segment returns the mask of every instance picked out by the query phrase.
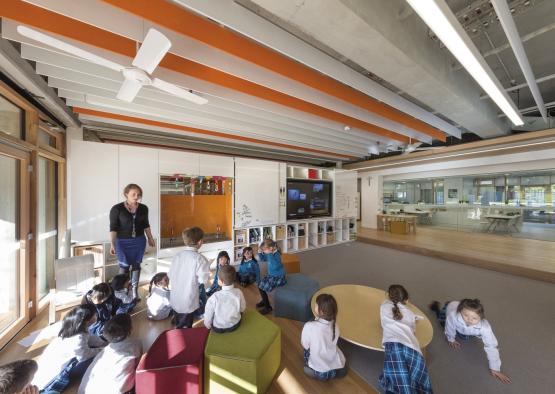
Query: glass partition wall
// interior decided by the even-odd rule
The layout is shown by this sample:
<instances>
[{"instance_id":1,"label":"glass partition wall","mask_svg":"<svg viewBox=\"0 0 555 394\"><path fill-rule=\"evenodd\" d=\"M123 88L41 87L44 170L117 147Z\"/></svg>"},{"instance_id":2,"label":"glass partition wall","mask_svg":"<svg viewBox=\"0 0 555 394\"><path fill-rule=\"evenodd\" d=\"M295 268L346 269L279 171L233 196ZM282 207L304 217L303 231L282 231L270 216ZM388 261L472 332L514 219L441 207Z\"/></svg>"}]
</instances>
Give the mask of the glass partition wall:
<instances>
[{"instance_id":1,"label":"glass partition wall","mask_svg":"<svg viewBox=\"0 0 555 394\"><path fill-rule=\"evenodd\" d=\"M476 231L505 234L512 236L555 241L555 170L527 173L495 174L455 177L417 179L402 181L384 181L383 188L384 212L401 212L418 215L420 224L441 228L462 231Z\"/></svg>"}]
</instances>

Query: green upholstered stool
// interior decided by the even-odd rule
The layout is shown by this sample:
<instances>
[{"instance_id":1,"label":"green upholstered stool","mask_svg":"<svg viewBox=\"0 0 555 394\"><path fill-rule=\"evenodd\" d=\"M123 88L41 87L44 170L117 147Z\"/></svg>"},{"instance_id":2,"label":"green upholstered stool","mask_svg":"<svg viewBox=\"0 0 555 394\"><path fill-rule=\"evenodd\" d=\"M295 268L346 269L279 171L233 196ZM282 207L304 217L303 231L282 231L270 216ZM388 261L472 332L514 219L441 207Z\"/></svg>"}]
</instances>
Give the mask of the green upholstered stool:
<instances>
[{"instance_id":1,"label":"green upholstered stool","mask_svg":"<svg viewBox=\"0 0 555 394\"><path fill-rule=\"evenodd\" d=\"M278 326L254 310L246 310L243 314L240 327L234 332L221 334L210 332L205 349L205 393L219 393L224 392L245 393L262 393L266 392L279 368L281 359L281 331Z\"/></svg>"}]
</instances>

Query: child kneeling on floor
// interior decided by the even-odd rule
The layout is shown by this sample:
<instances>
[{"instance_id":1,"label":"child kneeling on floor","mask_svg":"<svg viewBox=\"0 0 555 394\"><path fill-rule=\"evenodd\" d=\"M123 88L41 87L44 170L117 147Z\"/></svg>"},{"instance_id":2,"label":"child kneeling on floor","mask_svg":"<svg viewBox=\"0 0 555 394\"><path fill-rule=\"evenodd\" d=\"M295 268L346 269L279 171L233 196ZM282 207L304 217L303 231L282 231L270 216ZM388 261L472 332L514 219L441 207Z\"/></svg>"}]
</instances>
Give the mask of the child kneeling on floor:
<instances>
[{"instance_id":1,"label":"child kneeling on floor","mask_svg":"<svg viewBox=\"0 0 555 394\"><path fill-rule=\"evenodd\" d=\"M315 313L316 317L314 321L307 322L303 328L301 336L301 343L304 350L304 357L305 363L304 372L309 376L316 379L324 381L335 378L341 378L347 375L347 370L345 357L337 345L339 334L339 328L336 321L338 311L336 299L331 294L321 294L316 298Z\"/></svg>"},{"instance_id":2,"label":"child kneeling on floor","mask_svg":"<svg viewBox=\"0 0 555 394\"><path fill-rule=\"evenodd\" d=\"M265 239L260 246L262 253L258 254L260 261L267 261L267 274L258 284L259 292L261 296L262 300L256 304L256 308L261 308L260 313L264 315L270 313L273 309L270 304L269 298L267 293L278 287L286 285L286 274L281 259L281 255L277 248L276 242L270 239Z\"/></svg>"},{"instance_id":3,"label":"child kneeling on floor","mask_svg":"<svg viewBox=\"0 0 555 394\"><path fill-rule=\"evenodd\" d=\"M415 335L417 321L424 318L416 315L406 306L408 299L408 291L402 285L391 285L387 293L389 299L383 302L380 308L381 323L383 331L382 345L385 349L383 373L379 376L379 384L389 393L410 393L429 394L433 393L429 376L418 340Z\"/></svg>"},{"instance_id":4,"label":"child kneeling on floor","mask_svg":"<svg viewBox=\"0 0 555 394\"><path fill-rule=\"evenodd\" d=\"M204 323L207 328L217 333L222 333L234 331L239 327L241 318L241 313L245 311L246 305L245 299L241 290L234 288L234 282L236 275L236 271L234 267L230 265L225 265L220 268L218 282L218 284L222 287L221 291L216 292L208 299L205 310Z\"/></svg>"},{"instance_id":5,"label":"child kneeling on floor","mask_svg":"<svg viewBox=\"0 0 555 394\"><path fill-rule=\"evenodd\" d=\"M170 302L169 278L166 272L159 272L152 277L149 287L149 295L146 302L147 306L147 318L153 320L163 320L169 317L173 313Z\"/></svg>"},{"instance_id":6,"label":"child kneeling on floor","mask_svg":"<svg viewBox=\"0 0 555 394\"><path fill-rule=\"evenodd\" d=\"M106 283L100 283L96 285L88 292L83 296L82 304L92 305L95 308L97 320L89 327L89 332L93 335L100 337L101 338L105 323L118 313L123 313L120 309L122 304L121 300L115 297L110 286Z\"/></svg>"},{"instance_id":7,"label":"child kneeling on floor","mask_svg":"<svg viewBox=\"0 0 555 394\"><path fill-rule=\"evenodd\" d=\"M241 286L245 287L253 283L259 283L260 279L260 270L259 265L257 261L254 257L254 255L252 247L245 247L242 253L242 257L238 272L237 273L237 280L239 281Z\"/></svg>"},{"instance_id":8,"label":"child kneeling on floor","mask_svg":"<svg viewBox=\"0 0 555 394\"><path fill-rule=\"evenodd\" d=\"M490 374L497 379L506 384L511 383L510 377L501 372L501 362L498 347L498 342L489 323L485 318L484 308L479 299L464 299L460 301L446 302L441 310L439 302L435 301L430 304L430 308L436 313L440 324L445 328L445 334L450 347L454 349L460 349L461 344L457 339L465 341L475 337L480 338L483 342L489 365Z\"/></svg>"},{"instance_id":9,"label":"child kneeling on floor","mask_svg":"<svg viewBox=\"0 0 555 394\"><path fill-rule=\"evenodd\" d=\"M132 324L131 317L127 314L118 314L106 323L103 334L109 343L94 359L84 375L78 390L78 394L100 394L98 393L110 394L131 393L135 385L135 370L142 353L141 345L137 342L129 338L132 331Z\"/></svg>"}]
</instances>

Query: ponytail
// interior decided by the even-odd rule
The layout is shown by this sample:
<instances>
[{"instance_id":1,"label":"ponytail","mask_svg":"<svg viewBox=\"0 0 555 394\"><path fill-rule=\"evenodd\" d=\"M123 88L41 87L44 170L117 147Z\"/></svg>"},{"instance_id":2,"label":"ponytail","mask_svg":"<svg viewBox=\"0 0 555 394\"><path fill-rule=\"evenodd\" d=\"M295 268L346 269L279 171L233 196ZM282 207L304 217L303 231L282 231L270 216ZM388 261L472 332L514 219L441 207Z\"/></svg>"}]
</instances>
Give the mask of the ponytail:
<instances>
[{"instance_id":1,"label":"ponytail","mask_svg":"<svg viewBox=\"0 0 555 394\"><path fill-rule=\"evenodd\" d=\"M153 285L158 285L166 276L167 278L167 273L165 272L159 272L153 276L149 284L149 296L152 292L152 289Z\"/></svg>"},{"instance_id":2,"label":"ponytail","mask_svg":"<svg viewBox=\"0 0 555 394\"><path fill-rule=\"evenodd\" d=\"M332 340L335 340L335 329L337 317L338 310L337 303L335 299L332 295L328 294L321 294L316 298L316 302L318 309L318 313L319 317L326 320L331 322L332 326Z\"/></svg>"},{"instance_id":3,"label":"ponytail","mask_svg":"<svg viewBox=\"0 0 555 394\"><path fill-rule=\"evenodd\" d=\"M406 289L401 285L391 285L389 288L387 293L390 301L394 304L393 309L392 307L393 319L397 321L402 320L403 316L398 305L398 303L404 304L408 299L408 293Z\"/></svg>"}]
</instances>

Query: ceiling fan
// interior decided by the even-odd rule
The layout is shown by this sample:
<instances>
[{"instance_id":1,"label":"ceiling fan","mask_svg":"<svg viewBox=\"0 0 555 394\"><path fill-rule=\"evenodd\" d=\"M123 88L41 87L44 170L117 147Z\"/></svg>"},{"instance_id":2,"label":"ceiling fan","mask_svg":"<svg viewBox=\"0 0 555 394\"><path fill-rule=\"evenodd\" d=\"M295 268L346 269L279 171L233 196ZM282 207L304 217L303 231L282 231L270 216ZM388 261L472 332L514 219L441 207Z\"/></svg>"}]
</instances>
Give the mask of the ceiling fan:
<instances>
[{"instance_id":1,"label":"ceiling fan","mask_svg":"<svg viewBox=\"0 0 555 394\"><path fill-rule=\"evenodd\" d=\"M206 104L208 100L187 90L181 88L173 84L151 76L152 73L169 50L171 46L170 40L157 30L150 28L130 67L126 67L45 34L25 26L19 25L17 30L21 35L81 58L122 73L125 79L117 94L117 99L131 103L143 86L152 86L163 91L198 104Z\"/></svg>"}]
</instances>

